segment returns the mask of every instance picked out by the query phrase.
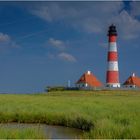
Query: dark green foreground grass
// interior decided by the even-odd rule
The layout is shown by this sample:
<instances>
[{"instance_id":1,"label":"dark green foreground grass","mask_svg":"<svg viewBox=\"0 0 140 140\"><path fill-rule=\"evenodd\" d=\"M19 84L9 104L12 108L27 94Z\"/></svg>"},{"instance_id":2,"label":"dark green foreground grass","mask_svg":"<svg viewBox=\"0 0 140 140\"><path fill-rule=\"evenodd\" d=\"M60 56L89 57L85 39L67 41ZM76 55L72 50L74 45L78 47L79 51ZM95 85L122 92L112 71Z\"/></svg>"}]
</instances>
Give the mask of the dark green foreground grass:
<instances>
[{"instance_id":1,"label":"dark green foreground grass","mask_svg":"<svg viewBox=\"0 0 140 140\"><path fill-rule=\"evenodd\" d=\"M138 91L79 91L63 91L59 92L50 92L49 94L25 95L20 95L0 94L0 122L5 123L13 122L32 123L43 123L57 125L61 125L71 127L79 128L87 131L85 133L85 138L128 138L140 138L140 92Z\"/></svg>"},{"instance_id":2,"label":"dark green foreground grass","mask_svg":"<svg viewBox=\"0 0 140 140\"><path fill-rule=\"evenodd\" d=\"M18 128L13 128L5 127L2 125L0 125L0 139L30 139L28 138L33 139L45 139L46 137L41 128L40 128L36 126L37 127L25 128L20 129Z\"/></svg>"}]
</instances>

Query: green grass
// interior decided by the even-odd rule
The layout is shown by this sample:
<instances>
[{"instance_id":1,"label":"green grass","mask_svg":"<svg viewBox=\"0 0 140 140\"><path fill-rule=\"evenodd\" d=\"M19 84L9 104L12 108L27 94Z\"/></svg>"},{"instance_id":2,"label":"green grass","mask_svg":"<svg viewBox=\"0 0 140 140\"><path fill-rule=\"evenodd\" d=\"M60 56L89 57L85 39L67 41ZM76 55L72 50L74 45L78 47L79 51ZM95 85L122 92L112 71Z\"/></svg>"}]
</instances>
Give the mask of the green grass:
<instances>
[{"instance_id":1,"label":"green grass","mask_svg":"<svg viewBox=\"0 0 140 140\"><path fill-rule=\"evenodd\" d=\"M11 122L34 123L43 123L57 125L61 125L71 127L79 128L88 131L84 133L86 138L140 138L140 91L62 91L60 92L51 92L48 94L20 95L0 94L0 122L7 123Z\"/></svg>"},{"instance_id":2,"label":"green grass","mask_svg":"<svg viewBox=\"0 0 140 140\"><path fill-rule=\"evenodd\" d=\"M20 129L22 128L18 129L20 128L12 128L6 127L2 125L0 125L0 138L3 139L28 139L26 138L30 139L28 138L33 139L44 139L46 138L41 128L37 127L25 128Z\"/></svg>"}]
</instances>

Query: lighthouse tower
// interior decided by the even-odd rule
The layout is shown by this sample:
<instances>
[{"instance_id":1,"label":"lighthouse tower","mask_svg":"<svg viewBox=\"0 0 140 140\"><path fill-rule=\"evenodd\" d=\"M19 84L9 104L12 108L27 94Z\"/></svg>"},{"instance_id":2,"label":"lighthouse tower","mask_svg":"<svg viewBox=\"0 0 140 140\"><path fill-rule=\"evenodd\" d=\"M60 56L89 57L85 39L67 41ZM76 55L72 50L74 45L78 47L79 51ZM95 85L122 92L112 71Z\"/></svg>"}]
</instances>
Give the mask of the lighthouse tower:
<instances>
[{"instance_id":1,"label":"lighthouse tower","mask_svg":"<svg viewBox=\"0 0 140 140\"><path fill-rule=\"evenodd\" d=\"M116 41L117 37L117 33L115 25L112 24L109 28L108 33L109 40L107 41L109 41L108 52L108 67L106 75L106 86L109 87L120 87L119 78L118 60L117 47Z\"/></svg>"}]
</instances>

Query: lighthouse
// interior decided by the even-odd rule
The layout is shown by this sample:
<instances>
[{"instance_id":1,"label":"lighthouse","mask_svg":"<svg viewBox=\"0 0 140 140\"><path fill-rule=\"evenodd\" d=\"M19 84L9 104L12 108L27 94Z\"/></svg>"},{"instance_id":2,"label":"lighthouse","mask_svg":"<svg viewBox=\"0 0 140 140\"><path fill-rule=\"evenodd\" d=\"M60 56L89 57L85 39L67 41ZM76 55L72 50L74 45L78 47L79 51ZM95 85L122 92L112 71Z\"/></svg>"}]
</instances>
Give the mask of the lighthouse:
<instances>
[{"instance_id":1,"label":"lighthouse","mask_svg":"<svg viewBox=\"0 0 140 140\"><path fill-rule=\"evenodd\" d=\"M115 88L120 87L119 78L118 60L117 45L116 41L117 39L117 33L115 25L111 24L113 25L109 26L108 35L108 43L109 41L108 50L108 59L107 57L108 66L106 76L106 86L109 87L113 87Z\"/></svg>"}]
</instances>

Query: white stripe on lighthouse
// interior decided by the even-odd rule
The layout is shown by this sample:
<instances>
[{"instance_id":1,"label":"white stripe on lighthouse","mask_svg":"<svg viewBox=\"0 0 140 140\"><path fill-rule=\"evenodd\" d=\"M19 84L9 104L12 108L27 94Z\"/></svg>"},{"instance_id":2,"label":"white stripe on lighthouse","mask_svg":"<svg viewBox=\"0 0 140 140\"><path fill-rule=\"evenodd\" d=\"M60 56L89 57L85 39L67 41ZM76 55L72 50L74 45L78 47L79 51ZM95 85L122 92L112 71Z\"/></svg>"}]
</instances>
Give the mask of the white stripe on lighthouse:
<instances>
[{"instance_id":1,"label":"white stripe on lighthouse","mask_svg":"<svg viewBox=\"0 0 140 140\"><path fill-rule=\"evenodd\" d=\"M109 45L109 52L117 52L116 42L110 42Z\"/></svg>"},{"instance_id":2,"label":"white stripe on lighthouse","mask_svg":"<svg viewBox=\"0 0 140 140\"><path fill-rule=\"evenodd\" d=\"M108 64L108 71L118 71L118 62L116 61L109 61Z\"/></svg>"}]
</instances>

